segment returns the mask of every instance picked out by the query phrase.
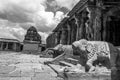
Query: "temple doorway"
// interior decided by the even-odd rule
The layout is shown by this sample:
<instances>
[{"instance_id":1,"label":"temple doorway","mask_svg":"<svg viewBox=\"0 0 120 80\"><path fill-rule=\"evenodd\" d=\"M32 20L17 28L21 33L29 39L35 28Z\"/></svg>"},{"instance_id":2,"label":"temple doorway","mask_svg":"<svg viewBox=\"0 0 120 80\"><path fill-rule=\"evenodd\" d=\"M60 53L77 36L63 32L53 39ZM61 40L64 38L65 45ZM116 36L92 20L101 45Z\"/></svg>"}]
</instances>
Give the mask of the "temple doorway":
<instances>
[{"instance_id":1,"label":"temple doorway","mask_svg":"<svg viewBox=\"0 0 120 80\"><path fill-rule=\"evenodd\" d=\"M108 19L106 26L106 41L111 43L115 45L116 46L120 46L120 20L119 16L110 16Z\"/></svg>"}]
</instances>

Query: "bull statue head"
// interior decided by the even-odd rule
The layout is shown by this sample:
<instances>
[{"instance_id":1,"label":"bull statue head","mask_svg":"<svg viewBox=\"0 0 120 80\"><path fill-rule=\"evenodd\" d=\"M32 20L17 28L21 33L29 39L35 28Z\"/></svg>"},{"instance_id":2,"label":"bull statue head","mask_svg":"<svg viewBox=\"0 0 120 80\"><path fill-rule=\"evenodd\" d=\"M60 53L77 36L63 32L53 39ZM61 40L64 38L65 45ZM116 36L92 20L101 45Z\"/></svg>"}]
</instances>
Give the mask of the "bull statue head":
<instances>
[{"instance_id":1,"label":"bull statue head","mask_svg":"<svg viewBox=\"0 0 120 80\"><path fill-rule=\"evenodd\" d=\"M81 40L73 42L72 45L73 45L75 49L79 49L83 51L85 51L87 46L87 40L85 39L81 39Z\"/></svg>"}]
</instances>

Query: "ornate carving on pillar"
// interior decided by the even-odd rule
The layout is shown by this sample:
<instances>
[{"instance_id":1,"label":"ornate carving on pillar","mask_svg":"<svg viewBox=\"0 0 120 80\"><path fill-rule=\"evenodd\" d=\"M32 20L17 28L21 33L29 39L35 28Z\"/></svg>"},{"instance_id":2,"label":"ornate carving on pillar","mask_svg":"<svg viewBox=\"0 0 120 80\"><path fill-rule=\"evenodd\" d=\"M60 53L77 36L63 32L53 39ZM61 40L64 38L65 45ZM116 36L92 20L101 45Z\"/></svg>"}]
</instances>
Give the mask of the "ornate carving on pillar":
<instances>
[{"instance_id":1,"label":"ornate carving on pillar","mask_svg":"<svg viewBox=\"0 0 120 80\"><path fill-rule=\"evenodd\" d=\"M94 40L101 40L101 36L102 34L101 30L102 24L101 26L102 22L101 23L102 19L102 10L104 7L102 1L97 1L96 6L96 14L94 26Z\"/></svg>"},{"instance_id":2,"label":"ornate carving on pillar","mask_svg":"<svg viewBox=\"0 0 120 80\"><path fill-rule=\"evenodd\" d=\"M70 26L71 30L70 28L71 36L71 40L70 44L75 41L76 41L76 38L77 26L75 23L75 19L71 19L73 20L70 20Z\"/></svg>"},{"instance_id":3,"label":"ornate carving on pillar","mask_svg":"<svg viewBox=\"0 0 120 80\"><path fill-rule=\"evenodd\" d=\"M71 31L70 33L71 28L69 24L69 22L66 23L67 29L67 36L68 34L67 40L67 44L70 44L71 40Z\"/></svg>"},{"instance_id":4,"label":"ornate carving on pillar","mask_svg":"<svg viewBox=\"0 0 120 80\"><path fill-rule=\"evenodd\" d=\"M64 27L62 30L61 38L61 42L59 43L63 44L67 44L67 31Z\"/></svg>"},{"instance_id":5,"label":"ornate carving on pillar","mask_svg":"<svg viewBox=\"0 0 120 80\"><path fill-rule=\"evenodd\" d=\"M80 30L79 32L80 24L80 19L79 14L75 14L74 16L75 22L76 27L77 26L76 36L76 40L77 40L81 39L79 38L79 34Z\"/></svg>"},{"instance_id":6,"label":"ornate carving on pillar","mask_svg":"<svg viewBox=\"0 0 120 80\"><path fill-rule=\"evenodd\" d=\"M93 40L94 36L93 37L94 32L93 25L95 13L94 8L93 8L89 6L86 8L86 11L89 13L87 15L88 19L85 24L86 26L86 32L87 36L86 36L88 40Z\"/></svg>"},{"instance_id":7,"label":"ornate carving on pillar","mask_svg":"<svg viewBox=\"0 0 120 80\"><path fill-rule=\"evenodd\" d=\"M101 31L100 33L101 29L101 10L99 9L97 9L96 12L97 15L95 19L95 25L94 29L95 27L94 40L101 40Z\"/></svg>"},{"instance_id":8,"label":"ornate carving on pillar","mask_svg":"<svg viewBox=\"0 0 120 80\"><path fill-rule=\"evenodd\" d=\"M80 34L81 34L80 39L87 39L86 27L85 23L86 25L87 19L87 14L85 9L82 13L81 11L81 18L80 31L81 29Z\"/></svg>"},{"instance_id":9,"label":"ornate carving on pillar","mask_svg":"<svg viewBox=\"0 0 120 80\"><path fill-rule=\"evenodd\" d=\"M53 33L55 34L55 45L57 45L58 41L57 35L58 36L57 32Z\"/></svg>"}]
</instances>

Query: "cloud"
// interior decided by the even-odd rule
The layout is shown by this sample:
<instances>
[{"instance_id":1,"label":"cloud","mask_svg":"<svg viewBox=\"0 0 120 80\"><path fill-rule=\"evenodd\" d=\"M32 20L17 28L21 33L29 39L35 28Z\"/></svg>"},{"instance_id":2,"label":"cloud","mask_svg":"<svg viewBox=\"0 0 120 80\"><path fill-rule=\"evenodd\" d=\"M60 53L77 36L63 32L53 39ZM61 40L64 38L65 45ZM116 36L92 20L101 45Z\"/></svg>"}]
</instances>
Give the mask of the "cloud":
<instances>
[{"instance_id":1,"label":"cloud","mask_svg":"<svg viewBox=\"0 0 120 80\"><path fill-rule=\"evenodd\" d=\"M46 37L42 37L44 38L41 40L45 40L46 38L49 33L50 32L56 27L59 22L63 19L66 14L79 0L0 0L0 30L6 30L6 34L7 33L11 35L11 37L15 37L19 39L19 40L23 40L25 34L27 29L32 25L36 27L39 33L43 36L46 36Z\"/></svg>"},{"instance_id":2,"label":"cloud","mask_svg":"<svg viewBox=\"0 0 120 80\"><path fill-rule=\"evenodd\" d=\"M45 44L46 42L46 38L48 37L49 33L38 32L41 36L42 43Z\"/></svg>"},{"instance_id":3,"label":"cloud","mask_svg":"<svg viewBox=\"0 0 120 80\"><path fill-rule=\"evenodd\" d=\"M55 16L56 16L58 16L59 19L60 21L61 16L62 16L65 14L59 15L59 17L58 14L60 11L56 11L56 13L55 13L51 11L46 11L47 6L46 5L46 0L8 0L10 1L6 0L0 0L0 18L5 19L3 20L7 20L14 23L20 23L20 25L27 24L27 25L30 24L34 24L40 31L45 32L53 30L53 28L55 28L59 21L57 20ZM22 26L25 30L26 28L25 26L25 28ZM61 13L63 13L62 11Z\"/></svg>"},{"instance_id":4,"label":"cloud","mask_svg":"<svg viewBox=\"0 0 120 80\"><path fill-rule=\"evenodd\" d=\"M12 23L8 21L4 20L0 20L0 26L1 24L0 29L0 37L3 38L17 39L21 41L23 41L25 33L26 33L26 29L25 31L23 28L20 28L22 27L18 25L20 24L15 23L17 24L13 23Z\"/></svg>"},{"instance_id":5,"label":"cloud","mask_svg":"<svg viewBox=\"0 0 120 80\"><path fill-rule=\"evenodd\" d=\"M52 6L55 6L64 7L70 10L77 4L75 3L77 3L81 0L55 0L50 2Z\"/></svg>"}]
</instances>

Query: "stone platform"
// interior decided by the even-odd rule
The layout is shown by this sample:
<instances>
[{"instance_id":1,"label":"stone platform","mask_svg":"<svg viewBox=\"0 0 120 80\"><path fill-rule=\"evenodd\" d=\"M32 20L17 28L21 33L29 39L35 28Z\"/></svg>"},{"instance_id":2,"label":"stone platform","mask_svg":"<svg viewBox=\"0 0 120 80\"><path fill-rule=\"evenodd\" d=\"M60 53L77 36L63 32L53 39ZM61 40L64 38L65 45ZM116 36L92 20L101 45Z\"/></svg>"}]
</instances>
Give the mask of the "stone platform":
<instances>
[{"instance_id":1,"label":"stone platform","mask_svg":"<svg viewBox=\"0 0 120 80\"><path fill-rule=\"evenodd\" d=\"M0 52L0 80L110 80L110 75L102 75L100 76L96 74L91 74L83 73L85 74L79 73L81 74L75 73L64 73L67 75L65 76L63 72L64 67L63 67L59 65L52 65L53 68L57 71L59 71L59 75L53 70L50 66L46 65L43 64L44 61L52 59L50 58L39 58L39 55L26 54L10 52ZM64 76L61 78L59 77L61 76L58 76L60 75Z\"/></svg>"},{"instance_id":2,"label":"stone platform","mask_svg":"<svg viewBox=\"0 0 120 80\"><path fill-rule=\"evenodd\" d=\"M28 54L17 53L11 52L0 52L0 80L64 80L62 79L57 77L57 74L48 66L43 64L44 61L47 60L46 58L44 59L38 57L40 56Z\"/></svg>"}]
</instances>

